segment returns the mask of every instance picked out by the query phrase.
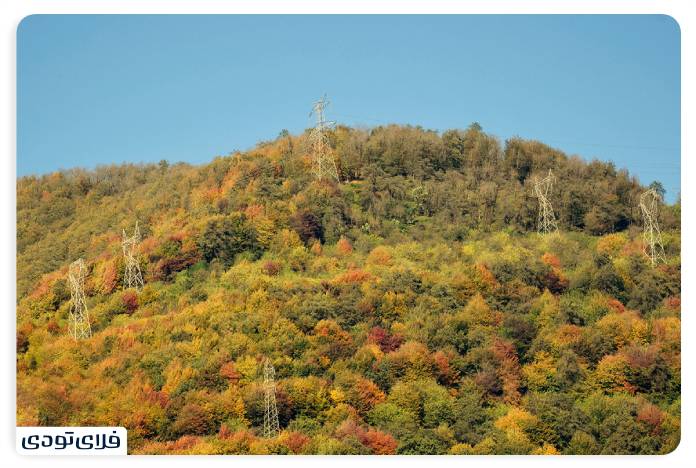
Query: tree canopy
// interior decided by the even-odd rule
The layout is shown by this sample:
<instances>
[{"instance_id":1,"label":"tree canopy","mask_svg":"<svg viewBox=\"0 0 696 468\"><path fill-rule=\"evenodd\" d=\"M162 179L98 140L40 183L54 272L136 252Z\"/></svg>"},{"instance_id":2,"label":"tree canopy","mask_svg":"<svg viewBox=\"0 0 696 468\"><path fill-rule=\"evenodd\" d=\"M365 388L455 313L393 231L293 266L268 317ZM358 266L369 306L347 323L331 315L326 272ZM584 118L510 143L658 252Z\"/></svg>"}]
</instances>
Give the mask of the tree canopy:
<instances>
[{"instance_id":1,"label":"tree canopy","mask_svg":"<svg viewBox=\"0 0 696 468\"><path fill-rule=\"evenodd\" d=\"M660 212L667 262L653 267L644 255L638 197L645 188L626 171L603 161L587 162L538 142L514 138L502 143L474 123L466 129L438 132L393 125L361 130L340 126L328 135L343 183L313 180L305 135L282 133L276 139L199 166L167 163L100 167L92 171L75 169L17 180L17 422L21 425L116 425L128 428L131 453L514 454L668 453L678 445L680 430L680 206L661 204ZM85 286L93 337L75 343L67 333L71 297L65 279L69 262L83 256L89 268ZM124 289L120 233L139 220L143 239L137 252L146 283L142 291ZM558 181L549 195L561 232L547 235L536 234L537 204L531 185L551 169ZM267 357L275 366L280 435L263 439L263 361Z\"/></svg>"}]
</instances>

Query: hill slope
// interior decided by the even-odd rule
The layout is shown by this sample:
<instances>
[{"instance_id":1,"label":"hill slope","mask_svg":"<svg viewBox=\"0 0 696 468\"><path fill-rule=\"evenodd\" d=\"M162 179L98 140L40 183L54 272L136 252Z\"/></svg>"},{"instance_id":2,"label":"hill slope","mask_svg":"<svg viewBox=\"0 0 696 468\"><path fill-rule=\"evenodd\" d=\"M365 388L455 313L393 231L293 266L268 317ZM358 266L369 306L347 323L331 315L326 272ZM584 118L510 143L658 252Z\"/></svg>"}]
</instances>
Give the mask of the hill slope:
<instances>
[{"instance_id":1,"label":"hill slope","mask_svg":"<svg viewBox=\"0 0 696 468\"><path fill-rule=\"evenodd\" d=\"M343 184L313 181L304 136L283 135L248 152L222 157L203 167L175 164L105 167L92 172L75 170L18 180L18 424L65 425L123 425L129 429L131 452L147 453L661 453L673 450L679 439L680 300L679 206L664 206L661 213L668 263L652 268L643 255L637 199L643 188L625 171L597 161L588 164L537 142L512 139L503 145L476 126L439 135L419 128L390 126L367 131L340 127L331 135ZM83 255L90 269L86 287L94 337L75 344L66 334L70 300L65 278L68 263ZM546 236L535 234L536 202L531 191L532 178L551 169L559 180L551 196L562 233ZM140 292L123 289L123 262L120 249L121 228L131 230L137 218L143 231L140 259L147 286ZM263 402L260 362L265 355L274 361L282 435L262 440Z\"/></svg>"}]
</instances>

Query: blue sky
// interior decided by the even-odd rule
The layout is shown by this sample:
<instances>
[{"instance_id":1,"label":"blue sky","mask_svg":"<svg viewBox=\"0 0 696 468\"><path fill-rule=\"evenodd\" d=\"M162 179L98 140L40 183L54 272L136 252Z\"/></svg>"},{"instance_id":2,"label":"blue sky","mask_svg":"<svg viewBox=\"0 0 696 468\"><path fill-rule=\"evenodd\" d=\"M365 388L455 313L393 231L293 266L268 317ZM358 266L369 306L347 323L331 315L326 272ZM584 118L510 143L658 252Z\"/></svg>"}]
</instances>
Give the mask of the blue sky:
<instances>
[{"instance_id":1,"label":"blue sky","mask_svg":"<svg viewBox=\"0 0 696 468\"><path fill-rule=\"evenodd\" d=\"M660 179L673 201L680 189L680 34L678 25L668 16L189 16L47 15L27 17L18 28L18 175L47 173L62 168L126 162L184 161L197 164L274 137L284 128L295 134L312 125L308 115L313 101L326 92L332 102L327 116L342 123L372 126L387 123L413 124L432 129L464 128L474 121L503 141L510 136L538 139L572 154L616 162L617 167L626 167L644 183Z\"/></svg>"}]
</instances>

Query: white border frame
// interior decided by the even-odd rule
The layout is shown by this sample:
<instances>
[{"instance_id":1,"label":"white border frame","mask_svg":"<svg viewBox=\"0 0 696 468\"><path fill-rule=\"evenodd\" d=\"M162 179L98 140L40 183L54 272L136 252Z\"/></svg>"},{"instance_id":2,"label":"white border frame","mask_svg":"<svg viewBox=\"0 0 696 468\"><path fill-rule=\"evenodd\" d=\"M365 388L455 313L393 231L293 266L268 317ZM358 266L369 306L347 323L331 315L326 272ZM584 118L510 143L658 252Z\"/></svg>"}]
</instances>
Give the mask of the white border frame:
<instances>
[{"instance_id":1,"label":"white border frame","mask_svg":"<svg viewBox=\"0 0 696 468\"><path fill-rule=\"evenodd\" d=\"M0 117L0 174L4 195L0 213L3 221L0 278L4 305L1 343L3 353L0 362L0 391L2 395L0 450L5 466L39 466L43 464L85 466L95 464L92 457L31 458L19 456L14 450L15 426L15 330L16 178L16 27L23 18L31 14L110 14L201 14L298 13L409 14L664 14L672 16L681 26L682 85L681 100L681 117L682 155L690 154L696 133L693 123L688 118L695 109L693 86L696 82L694 67L696 60L696 1L691 0L442 0L125 0L5 0L0 6L0 23L3 40L0 49L0 91L3 107ZM695 318L689 313L694 310L694 296L688 287L682 287L682 440L677 450L665 456L594 456L584 457L562 456L497 456L475 457L432 456L412 457L397 456L360 458L363 462L393 466L415 466L426 463L448 466L471 465L533 467L562 464L568 466L660 466L696 466L696 407L694 401L694 383L696 379L696 346L690 340L696 338ZM174 456L128 456L128 463L137 466L188 466L192 463L204 463L210 466L254 466L258 465L319 466L326 464L345 467L353 465L358 459L349 456L325 457L234 456L222 457L208 456L198 459ZM682 262L688 266L682 273L682 282L688 285L696 276L690 269L695 263L690 241L696 240L690 228L696 226L696 204L692 203L695 188L684 183L687 175L694 175L693 165L688 158L682 157L682 199L686 200L682 218ZM125 461L121 456L98 460L106 466L117 466Z\"/></svg>"}]
</instances>

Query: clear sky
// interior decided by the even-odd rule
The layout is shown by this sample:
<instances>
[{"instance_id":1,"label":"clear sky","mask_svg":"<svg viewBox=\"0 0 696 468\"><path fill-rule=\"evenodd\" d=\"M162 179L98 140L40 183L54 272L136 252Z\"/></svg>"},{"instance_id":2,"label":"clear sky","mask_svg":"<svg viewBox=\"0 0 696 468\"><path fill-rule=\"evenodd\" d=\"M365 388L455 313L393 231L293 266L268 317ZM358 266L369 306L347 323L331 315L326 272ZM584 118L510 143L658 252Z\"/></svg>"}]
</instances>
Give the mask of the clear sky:
<instances>
[{"instance_id":1,"label":"clear sky","mask_svg":"<svg viewBox=\"0 0 696 468\"><path fill-rule=\"evenodd\" d=\"M538 139L574 155L612 161L636 174L643 183L661 180L672 202L680 189L680 30L673 19L663 16L133 16L28 16L18 28L18 175L39 174L63 168L126 162L184 161L197 164L276 136L284 128L295 134L312 125L308 116L312 102L326 92L332 102L326 116L342 123L372 126L387 123L413 124L432 129L464 128L474 121L502 140L512 136Z\"/></svg>"}]
</instances>

